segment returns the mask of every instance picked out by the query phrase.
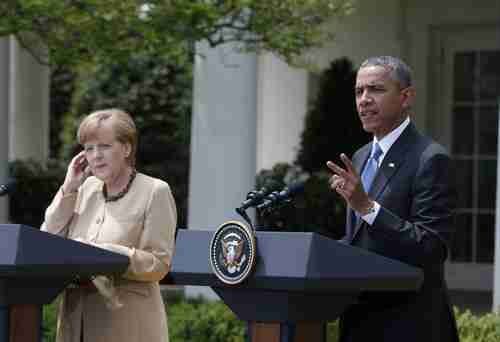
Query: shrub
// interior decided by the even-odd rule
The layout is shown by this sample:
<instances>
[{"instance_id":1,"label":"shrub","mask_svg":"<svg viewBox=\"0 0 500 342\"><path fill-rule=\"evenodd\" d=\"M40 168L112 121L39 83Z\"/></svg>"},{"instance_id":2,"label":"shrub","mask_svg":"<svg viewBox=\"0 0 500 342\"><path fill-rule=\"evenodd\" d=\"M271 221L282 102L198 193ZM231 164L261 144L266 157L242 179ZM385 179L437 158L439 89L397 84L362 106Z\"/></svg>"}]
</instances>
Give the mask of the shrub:
<instances>
[{"instance_id":1,"label":"shrub","mask_svg":"<svg viewBox=\"0 0 500 342\"><path fill-rule=\"evenodd\" d=\"M290 204L284 206L265 215L261 214L257 215L257 225L259 229L266 230L305 231L316 232L335 239L340 239L344 235L345 212L345 205L338 195L330 190L328 182L330 174L326 172L317 172L310 174L302 171L299 167L284 163L278 163L270 170L262 170L257 176L256 187L282 188L287 185L300 181L305 181L304 191L295 196Z\"/></svg>"},{"instance_id":2,"label":"shrub","mask_svg":"<svg viewBox=\"0 0 500 342\"><path fill-rule=\"evenodd\" d=\"M170 301L167 310L170 342L243 342L245 338L246 323L237 319L230 309L220 301L208 301L200 299L180 299L176 297L174 301ZM455 315L457 322L460 342L500 342L500 315L493 313L488 313L480 316L472 314L469 310L461 311L455 308ZM56 299L52 304L44 306L43 324L44 342L55 342L56 312L58 303ZM338 341L338 320L327 323L327 342L333 342Z\"/></svg>"},{"instance_id":3,"label":"shrub","mask_svg":"<svg viewBox=\"0 0 500 342\"><path fill-rule=\"evenodd\" d=\"M304 128L301 137L301 142L297 157L296 163L305 170L309 172L314 172L325 169L326 160L340 161L339 156L341 152L349 156L370 139L370 135L363 131L356 111L354 90L356 79L356 73L351 62L346 58L340 58L332 62L329 67L320 76L318 93L306 114Z\"/></svg>"},{"instance_id":4,"label":"shrub","mask_svg":"<svg viewBox=\"0 0 500 342\"><path fill-rule=\"evenodd\" d=\"M330 190L328 180L332 173L326 168L326 161L331 160L343 165L339 160L340 152L350 156L370 139L370 135L363 131L356 111L354 91L356 73L351 62L346 58L341 58L332 62L329 68L321 74L318 94L312 103L306 115L300 146L294 165L284 164L277 164L270 170L263 170L258 173L256 182L258 187L271 183L276 183L282 186L290 183L288 173L300 173L303 179L308 178L304 193L297 196L293 206L284 207L265 217L258 217L258 224L268 229L283 229L289 231L314 231L338 239L344 235L345 217L345 203L337 194Z\"/></svg>"},{"instance_id":5,"label":"shrub","mask_svg":"<svg viewBox=\"0 0 500 342\"><path fill-rule=\"evenodd\" d=\"M54 300L51 304L43 306L43 313L42 334L42 338L43 342L54 342L56 339L57 315L57 309L59 304L59 300Z\"/></svg>"},{"instance_id":6,"label":"shrub","mask_svg":"<svg viewBox=\"0 0 500 342\"><path fill-rule=\"evenodd\" d=\"M170 341L175 342L243 342L245 333L245 322L238 320L230 310L222 301L185 300L173 305L167 306L168 316L169 333Z\"/></svg>"},{"instance_id":7,"label":"shrub","mask_svg":"<svg viewBox=\"0 0 500 342\"><path fill-rule=\"evenodd\" d=\"M45 208L50 204L53 197L64 180L66 170L66 166L55 160L50 160L45 163L41 163L35 160L16 160L9 164L9 173L16 181L16 189L9 197L9 219L12 223L29 225L36 228L40 227L44 219Z\"/></svg>"},{"instance_id":8,"label":"shrub","mask_svg":"<svg viewBox=\"0 0 500 342\"><path fill-rule=\"evenodd\" d=\"M469 309L462 312L455 308L455 318L456 316L460 340L462 342L500 342L500 315L493 313L488 313L481 316L477 316L471 313Z\"/></svg>"}]
</instances>

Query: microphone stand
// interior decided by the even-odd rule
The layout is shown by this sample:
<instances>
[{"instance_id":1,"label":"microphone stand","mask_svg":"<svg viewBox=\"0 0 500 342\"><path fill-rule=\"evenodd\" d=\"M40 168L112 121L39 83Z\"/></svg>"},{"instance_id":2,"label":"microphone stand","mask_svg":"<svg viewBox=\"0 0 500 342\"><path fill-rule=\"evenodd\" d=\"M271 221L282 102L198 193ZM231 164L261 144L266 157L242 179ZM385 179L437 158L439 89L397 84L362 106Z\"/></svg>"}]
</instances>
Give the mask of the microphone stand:
<instances>
[{"instance_id":1,"label":"microphone stand","mask_svg":"<svg viewBox=\"0 0 500 342\"><path fill-rule=\"evenodd\" d=\"M253 225L252 221L246 212L246 210L241 207L237 208L235 210L249 225L253 232L254 231L255 233L256 229L254 225Z\"/></svg>"}]
</instances>

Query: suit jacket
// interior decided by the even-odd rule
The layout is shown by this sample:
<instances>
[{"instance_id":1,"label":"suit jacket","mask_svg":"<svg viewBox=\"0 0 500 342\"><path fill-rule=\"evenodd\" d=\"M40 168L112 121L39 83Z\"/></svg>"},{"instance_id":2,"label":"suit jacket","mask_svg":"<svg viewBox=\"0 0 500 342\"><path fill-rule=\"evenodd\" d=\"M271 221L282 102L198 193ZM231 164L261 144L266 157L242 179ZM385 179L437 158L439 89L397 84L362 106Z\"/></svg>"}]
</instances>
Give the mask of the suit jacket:
<instances>
[{"instance_id":1,"label":"suit jacket","mask_svg":"<svg viewBox=\"0 0 500 342\"><path fill-rule=\"evenodd\" d=\"M353 210L348 207L347 216L346 235L343 240L350 244L420 268L424 271L424 283L418 292L363 293L359 299L359 303L352 306L341 317L341 342L362 341L416 341L434 342L458 341L456 325L449 302L444 276L444 262L447 257L447 244L454 227L453 220L453 212L456 200L455 188L450 180L451 168L451 160L443 147L418 132L411 122L391 147L384 158L373 181L369 196L380 204L381 208L372 226L362 220L355 223L351 219ZM356 152L352 160L356 169L360 174L369 156L372 143L366 145Z\"/></svg>"},{"instance_id":2,"label":"suit jacket","mask_svg":"<svg viewBox=\"0 0 500 342\"><path fill-rule=\"evenodd\" d=\"M84 341L100 342L113 341L154 341L163 342L168 341L168 333L165 308L161 295L158 281L166 275L170 267L174 251L174 239L177 215L175 203L168 184L160 180L138 173L126 195L116 202L106 202L102 192L103 182L94 177L89 177L75 194L63 194L59 191L46 211L43 230L72 239L83 240L104 249L127 255L130 260L129 267L121 277L116 279L100 277L93 282L99 287L99 292L79 288L66 290L60 305L57 334L57 342L79 342L82 329Z\"/></svg>"}]
</instances>

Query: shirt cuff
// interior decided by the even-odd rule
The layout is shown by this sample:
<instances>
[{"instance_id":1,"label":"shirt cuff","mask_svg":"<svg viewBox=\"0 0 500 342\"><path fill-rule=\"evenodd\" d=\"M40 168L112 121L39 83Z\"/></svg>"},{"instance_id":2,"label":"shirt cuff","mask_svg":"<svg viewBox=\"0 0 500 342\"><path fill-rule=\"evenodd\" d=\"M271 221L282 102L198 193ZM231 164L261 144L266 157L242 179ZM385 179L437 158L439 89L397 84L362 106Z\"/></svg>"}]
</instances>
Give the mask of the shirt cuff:
<instances>
[{"instance_id":1,"label":"shirt cuff","mask_svg":"<svg viewBox=\"0 0 500 342\"><path fill-rule=\"evenodd\" d=\"M377 216L381 206L376 201L372 202L374 203L373 210L369 213L361 217L362 219L370 225L372 225L375 220Z\"/></svg>"}]
</instances>

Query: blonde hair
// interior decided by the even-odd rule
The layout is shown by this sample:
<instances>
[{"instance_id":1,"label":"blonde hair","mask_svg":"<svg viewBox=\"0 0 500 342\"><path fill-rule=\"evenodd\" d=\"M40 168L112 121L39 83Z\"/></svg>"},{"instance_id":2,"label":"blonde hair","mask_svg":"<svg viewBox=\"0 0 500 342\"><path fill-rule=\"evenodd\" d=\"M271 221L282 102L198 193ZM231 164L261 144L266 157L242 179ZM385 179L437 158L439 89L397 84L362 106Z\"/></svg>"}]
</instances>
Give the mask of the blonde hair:
<instances>
[{"instance_id":1,"label":"blonde hair","mask_svg":"<svg viewBox=\"0 0 500 342\"><path fill-rule=\"evenodd\" d=\"M83 119L78 128L77 137L79 144L83 146L86 142L96 137L98 128L101 127L102 123L109 120L117 141L123 144L130 144L131 148L131 152L127 159L130 165L135 166L137 145L137 130L134 122L131 116L123 110L112 108L103 110L96 111L90 114Z\"/></svg>"}]
</instances>

